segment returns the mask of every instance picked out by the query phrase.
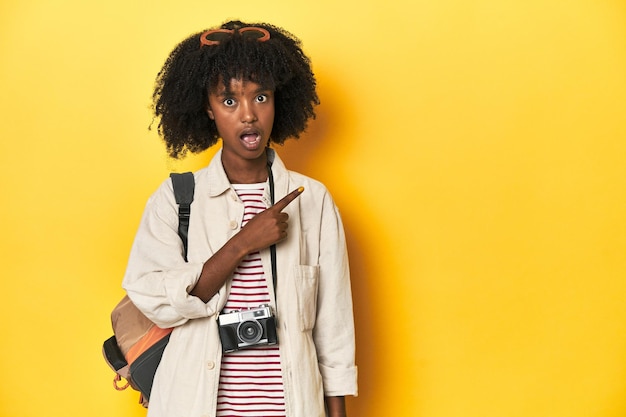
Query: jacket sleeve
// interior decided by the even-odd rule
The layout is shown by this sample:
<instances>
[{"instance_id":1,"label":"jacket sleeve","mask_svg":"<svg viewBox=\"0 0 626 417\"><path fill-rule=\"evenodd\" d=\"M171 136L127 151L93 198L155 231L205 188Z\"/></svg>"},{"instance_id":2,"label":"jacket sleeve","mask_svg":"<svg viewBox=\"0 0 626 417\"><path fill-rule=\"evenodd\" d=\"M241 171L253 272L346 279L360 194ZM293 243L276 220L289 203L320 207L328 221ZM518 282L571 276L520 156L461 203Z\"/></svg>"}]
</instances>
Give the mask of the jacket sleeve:
<instances>
[{"instance_id":1,"label":"jacket sleeve","mask_svg":"<svg viewBox=\"0 0 626 417\"><path fill-rule=\"evenodd\" d=\"M330 195L326 192L322 205L322 211L320 237L320 251L319 256L320 274L316 323L313 333L317 351L320 370L323 379L325 396L357 395L357 369L355 363L355 337L352 299L348 258L344 231L340 214Z\"/></svg>"},{"instance_id":2,"label":"jacket sleeve","mask_svg":"<svg viewBox=\"0 0 626 417\"><path fill-rule=\"evenodd\" d=\"M122 285L135 305L152 321L160 327L167 328L181 325L190 319L206 317L214 313L216 302L215 297L206 304L198 298L189 294L199 278L203 265L202 263L188 263L184 261L182 243L178 233L178 207L175 201L171 180L167 179L148 201L132 246L127 268Z\"/></svg>"}]
</instances>

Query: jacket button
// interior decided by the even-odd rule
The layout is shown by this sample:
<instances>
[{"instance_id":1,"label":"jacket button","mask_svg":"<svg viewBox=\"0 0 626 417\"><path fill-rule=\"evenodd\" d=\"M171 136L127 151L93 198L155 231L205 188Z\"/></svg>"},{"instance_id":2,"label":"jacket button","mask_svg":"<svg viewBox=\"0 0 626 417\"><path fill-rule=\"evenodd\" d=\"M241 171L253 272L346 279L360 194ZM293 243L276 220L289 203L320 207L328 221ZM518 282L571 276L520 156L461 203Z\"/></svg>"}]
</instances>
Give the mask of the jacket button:
<instances>
[{"instance_id":1,"label":"jacket button","mask_svg":"<svg viewBox=\"0 0 626 417\"><path fill-rule=\"evenodd\" d=\"M237 229L238 225L238 224L235 220L231 220L230 222L230 226L233 230Z\"/></svg>"},{"instance_id":2,"label":"jacket button","mask_svg":"<svg viewBox=\"0 0 626 417\"><path fill-rule=\"evenodd\" d=\"M207 364L207 368L210 370L213 370L215 367L215 363L213 361L209 361Z\"/></svg>"}]
</instances>

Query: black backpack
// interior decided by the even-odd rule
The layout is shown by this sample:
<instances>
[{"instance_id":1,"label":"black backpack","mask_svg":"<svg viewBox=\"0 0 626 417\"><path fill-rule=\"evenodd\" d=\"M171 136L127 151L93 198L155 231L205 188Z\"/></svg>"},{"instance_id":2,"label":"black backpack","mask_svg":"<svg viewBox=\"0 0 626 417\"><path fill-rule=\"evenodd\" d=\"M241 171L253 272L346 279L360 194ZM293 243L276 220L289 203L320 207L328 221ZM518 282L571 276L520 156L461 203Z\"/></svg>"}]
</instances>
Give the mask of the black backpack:
<instances>
[{"instance_id":1,"label":"black backpack","mask_svg":"<svg viewBox=\"0 0 626 417\"><path fill-rule=\"evenodd\" d=\"M155 373L170 337L171 329L160 329L137 309L126 295L114 309L111 315L114 335L105 341L103 345L103 354L107 363L116 373L114 380L114 385L117 390L124 390L130 386L141 393L140 400L143 406L147 408ZM177 204L179 217L178 232L183 244L183 255L187 262L188 234L190 211L190 206L194 197L194 175L190 172L179 174L174 173L170 174ZM123 377L128 382L122 386L118 385Z\"/></svg>"}]
</instances>

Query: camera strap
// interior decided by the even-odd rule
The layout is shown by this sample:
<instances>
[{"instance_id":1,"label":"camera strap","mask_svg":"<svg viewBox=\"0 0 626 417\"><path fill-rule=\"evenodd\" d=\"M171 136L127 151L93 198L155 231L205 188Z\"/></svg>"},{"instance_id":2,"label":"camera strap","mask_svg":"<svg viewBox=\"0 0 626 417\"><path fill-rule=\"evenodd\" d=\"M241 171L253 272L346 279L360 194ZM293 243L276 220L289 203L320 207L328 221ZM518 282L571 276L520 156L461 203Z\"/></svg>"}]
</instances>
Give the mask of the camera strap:
<instances>
[{"instance_id":1,"label":"camera strap","mask_svg":"<svg viewBox=\"0 0 626 417\"><path fill-rule=\"evenodd\" d=\"M274 287L275 301L277 297L277 279L276 256L276 245L274 244L270 246L270 253L272 274L272 278ZM268 170L268 177L270 196L270 201L273 206L275 202L274 181L270 162L269 161L267 166Z\"/></svg>"}]
</instances>

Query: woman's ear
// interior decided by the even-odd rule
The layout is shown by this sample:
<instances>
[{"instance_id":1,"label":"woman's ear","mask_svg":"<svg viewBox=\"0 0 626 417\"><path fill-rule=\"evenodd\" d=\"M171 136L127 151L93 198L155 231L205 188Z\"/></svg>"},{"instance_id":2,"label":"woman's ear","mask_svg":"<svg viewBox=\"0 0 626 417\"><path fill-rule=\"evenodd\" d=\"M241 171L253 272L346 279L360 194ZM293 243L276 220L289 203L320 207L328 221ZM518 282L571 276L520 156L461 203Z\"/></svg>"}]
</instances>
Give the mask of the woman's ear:
<instances>
[{"instance_id":1,"label":"woman's ear","mask_svg":"<svg viewBox=\"0 0 626 417\"><path fill-rule=\"evenodd\" d=\"M211 120L215 120L214 115L210 107L208 105L206 109L208 115Z\"/></svg>"}]
</instances>

